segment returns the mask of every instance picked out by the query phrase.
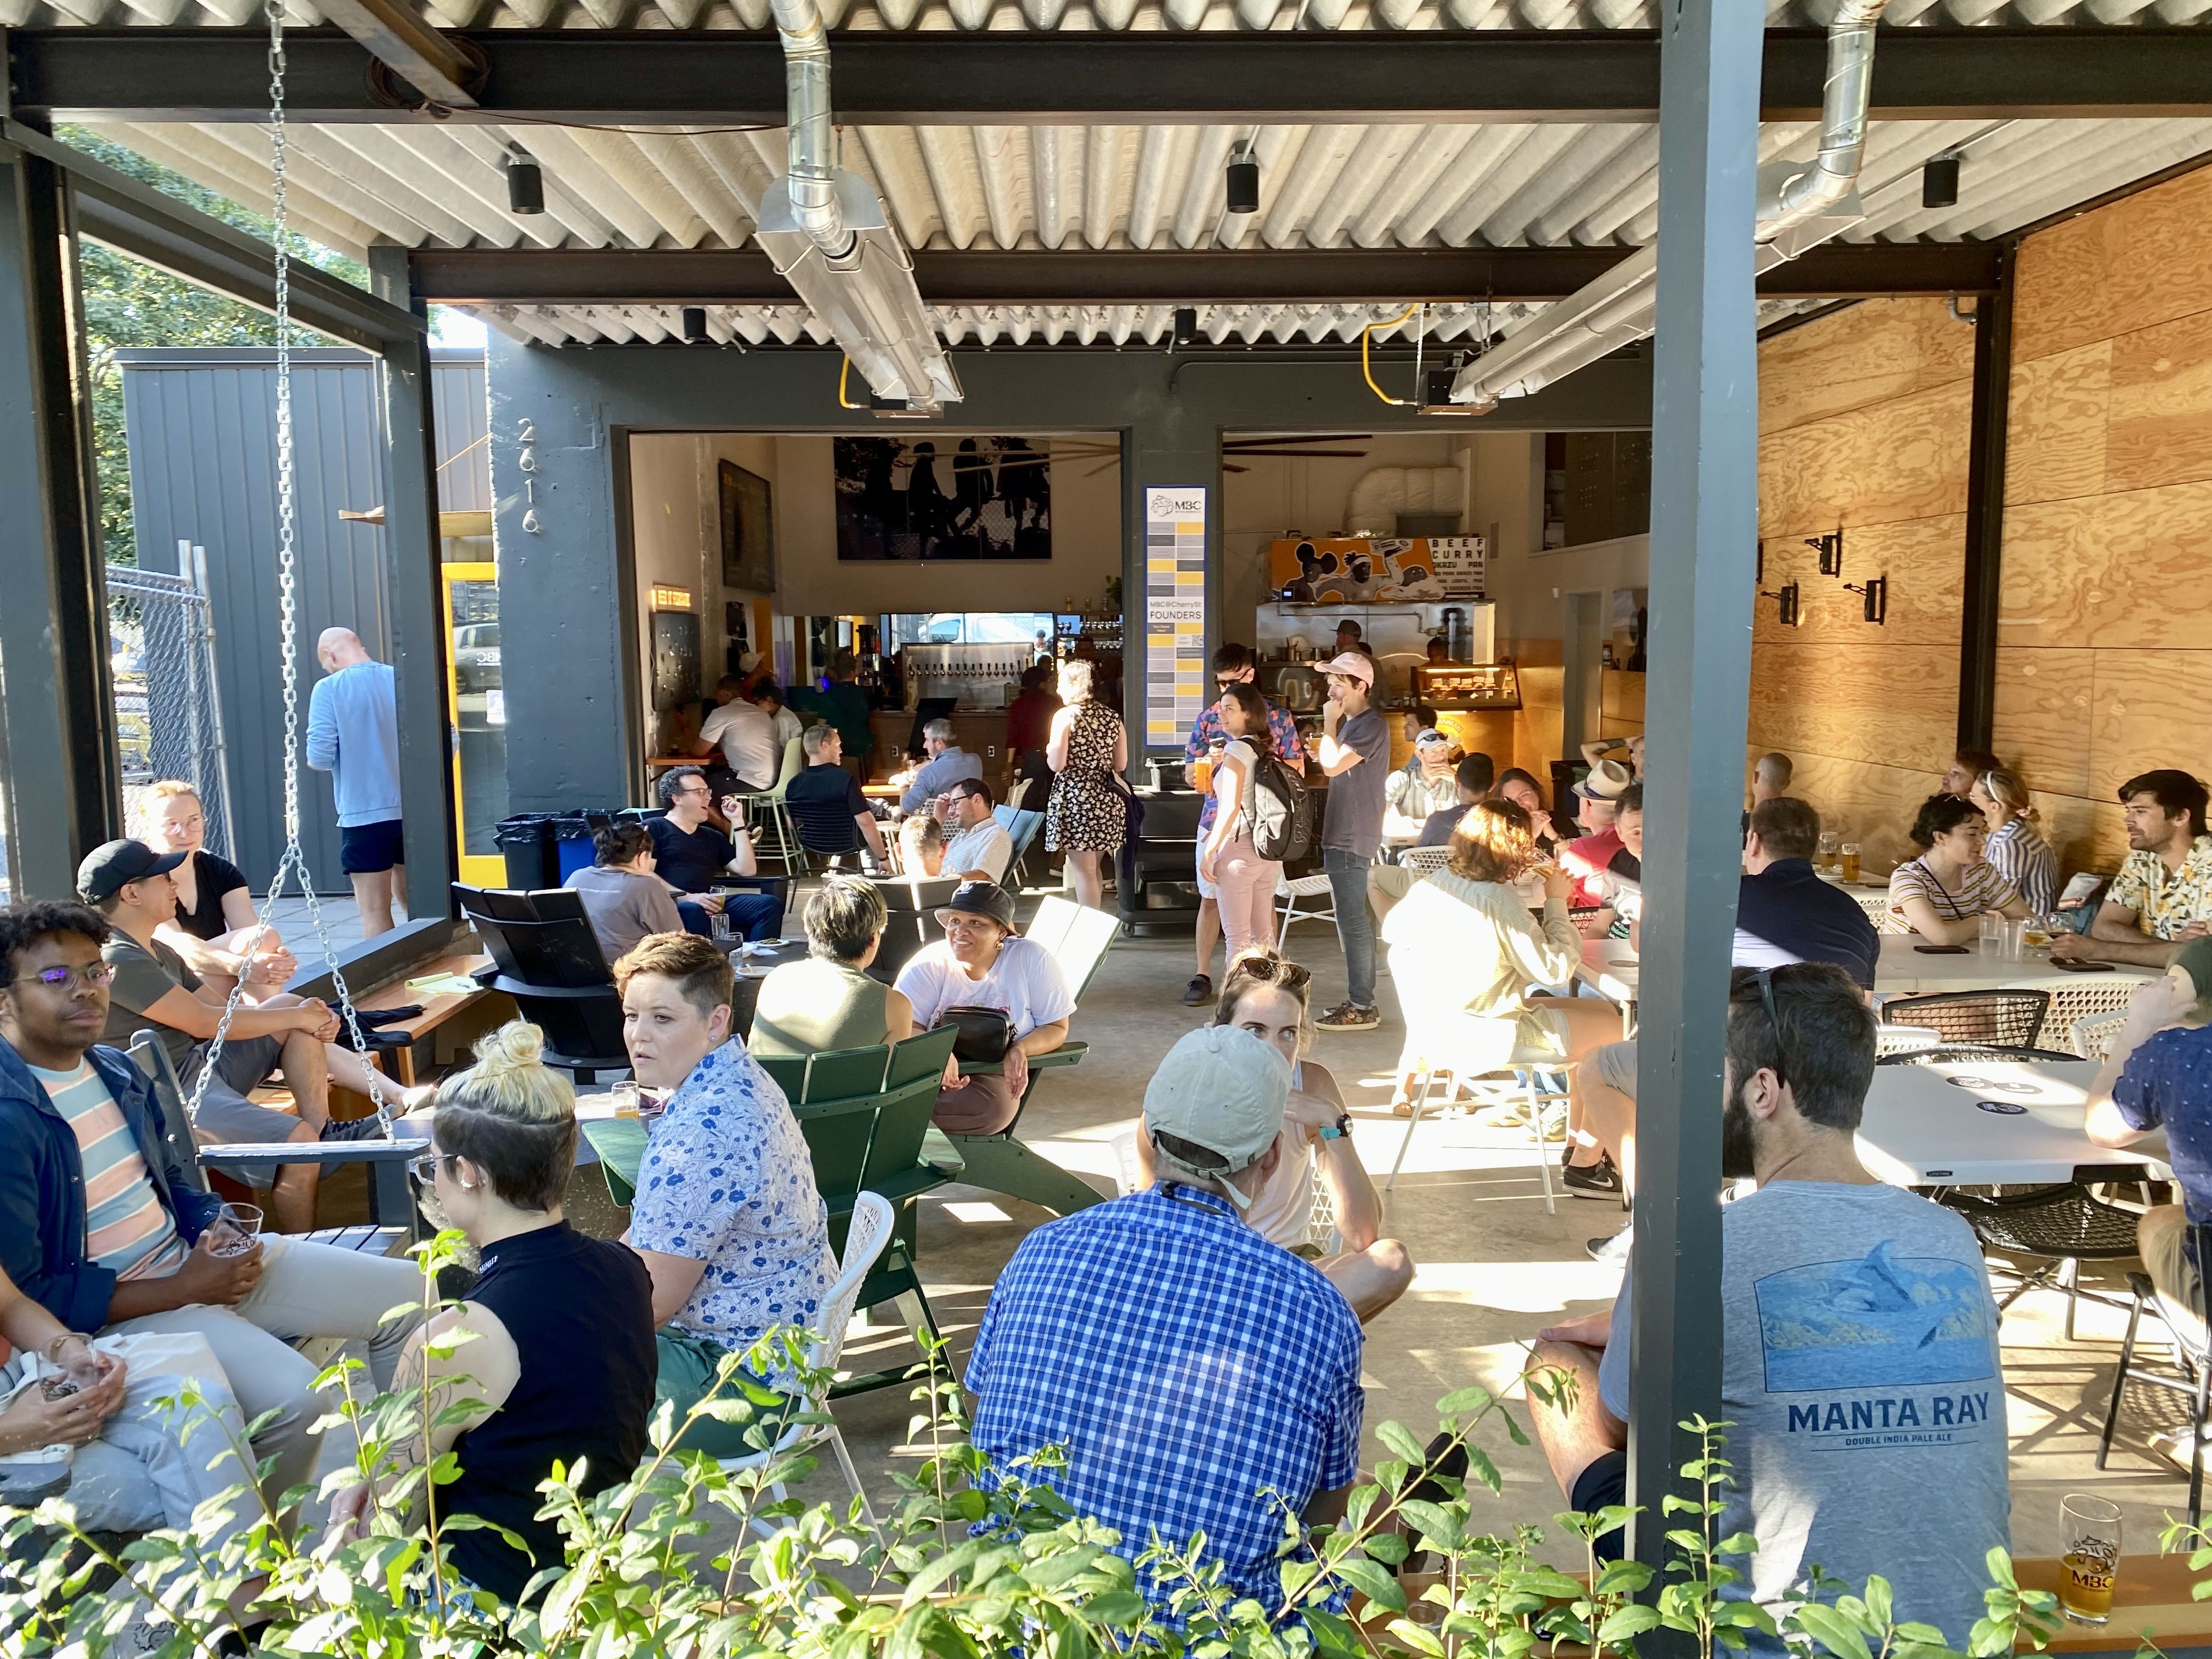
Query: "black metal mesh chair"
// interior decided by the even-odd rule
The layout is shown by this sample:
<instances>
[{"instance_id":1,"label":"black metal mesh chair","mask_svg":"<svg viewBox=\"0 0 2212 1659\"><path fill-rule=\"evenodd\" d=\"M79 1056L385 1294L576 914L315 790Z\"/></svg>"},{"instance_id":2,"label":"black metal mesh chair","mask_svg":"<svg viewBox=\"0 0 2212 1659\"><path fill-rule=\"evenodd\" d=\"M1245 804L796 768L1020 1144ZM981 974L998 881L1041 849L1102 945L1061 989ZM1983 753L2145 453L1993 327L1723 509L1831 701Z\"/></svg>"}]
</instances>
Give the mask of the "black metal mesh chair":
<instances>
[{"instance_id":1,"label":"black metal mesh chair","mask_svg":"<svg viewBox=\"0 0 2212 1659\"><path fill-rule=\"evenodd\" d=\"M2051 1287L2063 1291L2069 1297L2064 1334L2073 1340L2078 1301L2084 1294L2117 1307L2118 1301L2079 1287L2081 1261L2131 1260L2136 1255L2136 1214L2101 1201L2078 1182L1988 1197L1953 1191L1942 1200L1968 1219L1984 1250L2038 1259L2046 1265L2019 1274L2020 1282L1998 1302L2000 1314L2031 1289Z\"/></svg>"},{"instance_id":2,"label":"black metal mesh chair","mask_svg":"<svg viewBox=\"0 0 2212 1659\"><path fill-rule=\"evenodd\" d=\"M1936 1030L1947 1042L2008 1049L2024 1049L2034 1045L2049 1007L2049 994L2039 990L1996 989L1943 994L1892 1000L1881 1005L1881 1016L1885 1024L1920 1025Z\"/></svg>"},{"instance_id":3,"label":"black metal mesh chair","mask_svg":"<svg viewBox=\"0 0 2212 1659\"><path fill-rule=\"evenodd\" d=\"M2204 1442L2208 1431L2212 1431L2212 1342L2208 1342L2201 1276L2197 1305L2192 1309L2157 1291L2146 1272L2132 1272L2126 1278L2134 1301L2118 1364L2094 1466L2100 1470L2106 1468L2125 1386L2130 1380L2183 1395L2191 1401L2189 1498L2189 1521L2192 1528L2202 1524ZM2140 1323L2147 1307L2167 1326L2172 1346L2173 1374L2143 1369L2136 1352ZM2200 1263L2212 1252L2212 1227L2192 1224L2190 1229Z\"/></svg>"}]
</instances>

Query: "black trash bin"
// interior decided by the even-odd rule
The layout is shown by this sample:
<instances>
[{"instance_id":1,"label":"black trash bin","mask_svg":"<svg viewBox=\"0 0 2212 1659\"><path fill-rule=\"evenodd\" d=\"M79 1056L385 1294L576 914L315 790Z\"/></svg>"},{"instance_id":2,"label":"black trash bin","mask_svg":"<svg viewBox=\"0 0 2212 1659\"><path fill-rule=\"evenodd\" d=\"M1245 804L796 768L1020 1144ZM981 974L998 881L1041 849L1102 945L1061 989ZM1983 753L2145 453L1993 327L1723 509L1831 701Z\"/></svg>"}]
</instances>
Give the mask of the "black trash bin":
<instances>
[{"instance_id":1,"label":"black trash bin","mask_svg":"<svg viewBox=\"0 0 2212 1659\"><path fill-rule=\"evenodd\" d=\"M503 855L507 887L518 890L541 890L559 886L556 845L554 836L555 817L544 814L520 814L504 818L496 826L495 839Z\"/></svg>"}]
</instances>

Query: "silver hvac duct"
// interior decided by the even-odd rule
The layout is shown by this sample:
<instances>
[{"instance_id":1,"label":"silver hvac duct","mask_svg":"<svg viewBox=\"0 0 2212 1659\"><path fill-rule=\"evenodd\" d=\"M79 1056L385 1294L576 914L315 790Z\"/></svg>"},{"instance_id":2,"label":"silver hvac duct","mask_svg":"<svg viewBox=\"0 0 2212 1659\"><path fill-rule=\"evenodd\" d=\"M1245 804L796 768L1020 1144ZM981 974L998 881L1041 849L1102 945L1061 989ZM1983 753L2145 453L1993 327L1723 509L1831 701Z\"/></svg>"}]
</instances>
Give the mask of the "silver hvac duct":
<instances>
[{"instance_id":1,"label":"silver hvac duct","mask_svg":"<svg viewBox=\"0 0 2212 1659\"><path fill-rule=\"evenodd\" d=\"M963 394L921 299L909 255L873 190L859 176L836 167L828 37L815 0L771 0L786 56L788 133L788 173L766 193L754 234L778 270L818 318L878 398L926 415Z\"/></svg>"},{"instance_id":2,"label":"silver hvac duct","mask_svg":"<svg viewBox=\"0 0 2212 1659\"><path fill-rule=\"evenodd\" d=\"M1865 145L1875 26L1887 0L1844 0L1829 27L1821 140L1811 162L1776 161L1760 169L1754 271L1759 274L1842 233L1864 218L1855 195ZM1574 295L1530 318L1495 348L1468 365L1455 379L1449 399L1486 412L1504 398L1527 395L1652 332L1656 299L1657 246L1641 248Z\"/></svg>"}]
</instances>

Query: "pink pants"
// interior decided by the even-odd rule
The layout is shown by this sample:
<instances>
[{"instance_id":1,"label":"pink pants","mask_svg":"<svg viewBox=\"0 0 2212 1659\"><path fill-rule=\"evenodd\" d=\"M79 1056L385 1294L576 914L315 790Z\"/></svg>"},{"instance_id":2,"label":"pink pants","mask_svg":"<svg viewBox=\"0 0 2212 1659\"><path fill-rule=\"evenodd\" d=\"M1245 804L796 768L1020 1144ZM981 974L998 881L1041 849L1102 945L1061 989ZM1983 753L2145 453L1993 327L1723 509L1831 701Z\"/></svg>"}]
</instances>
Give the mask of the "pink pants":
<instances>
[{"instance_id":1,"label":"pink pants","mask_svg":"<svg viewBox=\"0 0 2212 1659\"><path fill-rule=\"evenodd\" d=\"M1214 860L1218 902L1229 958L1249 947L1266 948L1273 945L1275 892L1281 864L1261 858L1251 839L1240 836L1224 847Z\"/></svg>"}]
</instances>

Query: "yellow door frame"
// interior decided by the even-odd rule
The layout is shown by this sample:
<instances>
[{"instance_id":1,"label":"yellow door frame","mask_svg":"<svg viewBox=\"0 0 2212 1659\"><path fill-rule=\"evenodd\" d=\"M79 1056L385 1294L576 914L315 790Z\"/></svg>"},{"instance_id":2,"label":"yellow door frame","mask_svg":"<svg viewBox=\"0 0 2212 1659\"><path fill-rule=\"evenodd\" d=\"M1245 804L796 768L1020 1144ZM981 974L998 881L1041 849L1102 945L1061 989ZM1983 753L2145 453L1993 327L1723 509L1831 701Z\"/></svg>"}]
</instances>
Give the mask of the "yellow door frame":
<instances>
[{"instance_id":1,"label":"yellow door frame","mask_svg":"<svg viewBox=\"0 0 2212 1659\"><path fill-rule=\"evenodd\" d=\"M441 595L447 645L447 714L453 781L454 842L459 879L468 885L499 888L506 886L506 868L502 857L467 854L459 734L458 680L453 647L453 586L456 581L497 582L497 564L489 562L447 563L441 566Z\"/></svg>"}]
</instances>

